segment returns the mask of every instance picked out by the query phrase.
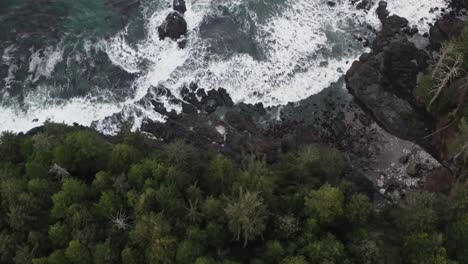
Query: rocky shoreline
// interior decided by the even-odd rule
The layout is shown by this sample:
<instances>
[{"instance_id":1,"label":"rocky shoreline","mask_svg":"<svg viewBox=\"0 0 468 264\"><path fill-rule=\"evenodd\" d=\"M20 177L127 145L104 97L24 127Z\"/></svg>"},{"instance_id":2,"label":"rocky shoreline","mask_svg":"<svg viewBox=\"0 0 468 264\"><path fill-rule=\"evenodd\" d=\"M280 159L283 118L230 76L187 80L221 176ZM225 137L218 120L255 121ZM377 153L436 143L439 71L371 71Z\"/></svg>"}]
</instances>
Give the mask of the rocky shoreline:
<instances>
[{"instance_id":1,"label":"rocky shoreline","mask_svg":"<svg viewBox=\"0 0 468 264\"><path fill-rule=\"evenodd\" d=\"M430 46L426 47L420 43L429 43L428 36L421 36L415 28L409 28L407 19L394 15L389 16L383 1L378 10L382 27L371 44L372 51L362 56L340 80L318 94L298 102L279 107L266 108L262 105L234 104L226 90L222 89L206 91L195 83L183 88L177 97L163 87L158 88L160 95L170 99L174 103L182 105L182 114L167 110L161 102L151 101L155 111L167 116L167 121L163 123L148 121L142 125L141 130L153 138L166 142L184 140L201 149L208 149L223 153L238 161L249 154L264 156L268 162L274 162L285 152L299 149L309 144L336 147L344 154L347 165L345 177L355 182L360 189L373 195L376 201L397 199L408 190L425 188L430 190L443 192L449 189L453 177L438 154L430 136L436 125L430 115L426 112L412 92L417 83L419 73L425 70L432 62L432 52L438 49L438 45L458 32L452 26L454 21L459 22L455 16L462 11L453 12L442 18L430 29ZM183 44L183 28L173 36L167 30L172 16L183 20L183 1L175 1L174 10L160 28L160 38L169 37Z\"/></svg>"},{"instance_id":2,"label":"rocky shoreline","mask_svg":"<svg viewBox=\"0 0 468 264\"><path fill-rule=\"evenodd\" d=\"M305 145L311 144L337 147L345 155L348 166L346 177L354 181L369 192L373 192L376 198L395 199L408 190L423 188L446 192L447 188L433 182L444 181L448 187L453 179L449 170L445 169L429 135L434 131L435 122L418 101L412 91L416 86L419 73L425 70L432 61L431 54L441 42L458 33L455 28L444 26L447 20L455 20L455 13L445 16L432 27L429 47L421 49L420 41L427 42L427 36L421 36L415 28L409 28L407 19L394 15L389 16L383 1L378 10L382 25L371 46L372 52L361 56L360 60L355 62L344 78L325 90L300 102L281 107L265 108L261 105L234 104L224 89L206 91L194 83L184 88L178 97L161 87L161 93L182 105L182 113L167 112L161 103L153 101L154 109L168 117L166 123L149 122L143 125L142 130L151 134L160 140L169 142L182 139L202 149L213 149L239 160L249 153L265 156L268 161L273 162L284 152L298 149Z\"/></svg>"}]
</instances>

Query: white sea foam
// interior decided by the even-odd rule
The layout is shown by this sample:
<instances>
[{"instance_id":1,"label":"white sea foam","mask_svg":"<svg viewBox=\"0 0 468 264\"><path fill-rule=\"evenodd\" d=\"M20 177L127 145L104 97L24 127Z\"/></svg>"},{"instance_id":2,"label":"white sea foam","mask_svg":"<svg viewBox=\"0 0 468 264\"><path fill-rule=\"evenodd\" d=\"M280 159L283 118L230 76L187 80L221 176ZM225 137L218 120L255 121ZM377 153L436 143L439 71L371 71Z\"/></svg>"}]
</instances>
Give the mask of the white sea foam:
<instances>
[{"instance_id":1,"label":"white sea foam","mask_svg":"<svg viewBox=\"0 0 468 264\"><path fill-rule=\"evenodd\" d=\"M60 44L56 47L52 47L50 46L43 50L38 50L32 53L29 64L29 71L31 80L34 84L41 76L48 78L51 77L56 65L63 60L63 53L64 51Z\"/></svg>"},{"instance_id":2,"label":"white sea foam","mask_svg":"<svg viewBox=\"0 0 468 264\"><path fill-rule=\"evenodd\" d=\"M325 1L299 0L286 0L280 12L260 22L251 11L250 15L257 24L257 33L255 40L264 57L260 60L246 54L235 54L227 58L207 53L205 40L201 38L198 28L206 15L217 13L219 4L232 8L246 1L212 0L188 0L185 17L189 26L189 31L186 49L181 49L171 40L160 41L156 30L170 11L170 8L145 9L147 37L136 44L130 45L127 41L127 30L122 31L109 40L100 42L98 46L106 51L112 63L131 73L135 73L139 76L133 85L134 94L123 101L99 100L94 97L72 98L64 102L33 93L27 94L22 108L10 102L7 106L0 106L0 130L25 131L41 124L46 120L69 124L74 122L87 126L91 125L106 133L113 134L119 128L112 117L119 113L121 118L134 121L134 129L139 128L146 119L164 122L164 117L153 111L149 100L155 100L162 103L169 109L180 111L180 106L171 104L167 97L156 95L155 88L162 86L168 89L176 96L183 85L195 81L204 89L214 89L222 87L228 90L234 101L252 103L261 102L268 106L279 105L301 100L320 91L339 79L364 49L356 45L354 38L359 24L368 23L378 27L380 23L375 14L375 5L369 12L359 11L349 5L349 1L337 0L335 7L329 7ZM447 6L444 0L387 0L388 8L391 12L405 17L424 32L428 30L428 23L433 21L440 13L429 13L430 9L436 7L440 9ZM30 80L35 80L41 76L48 78L52 76L55 65L63 59L63 50L55 46L42 51L34 53L29 64ZM85 50L88 54L94 44L85 41ZM3 63L13 61L8 59L9 53L5 50L3 56ZM12 75L15 71L15 64L11 62L10 71Z\"/></svg>"},{"instance_id":3,"label":"white sea foam","mask_svg":"<svg viewBox=\"0 0 468 264\"><path fill-rule=\"evenodd\" d=\"M385 0L388 4L387 8L390 12L390 15L397 15L403 17L407 19L411 25L416 25L422 33L428 32L430 28L430 23L433 23L442 13L442 9L448 9L448 0ZM375 11L377 7L376 3L369 13L370 15L368 18L369 22L377 28L380 28L380 22L375 14Z\"/></svg>"}]
</instances>

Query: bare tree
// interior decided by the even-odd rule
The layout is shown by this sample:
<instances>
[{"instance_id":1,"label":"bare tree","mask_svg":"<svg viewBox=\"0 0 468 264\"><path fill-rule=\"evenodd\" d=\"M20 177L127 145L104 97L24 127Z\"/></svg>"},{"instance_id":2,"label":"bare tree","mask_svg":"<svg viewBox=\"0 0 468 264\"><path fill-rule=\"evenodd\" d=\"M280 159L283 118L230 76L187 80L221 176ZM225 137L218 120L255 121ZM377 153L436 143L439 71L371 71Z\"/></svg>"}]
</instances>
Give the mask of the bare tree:
<instances>
[{"instance_id":1,"label":"bare tree","mask_svg":"<svg viewBox=\"0 0 468 264\"><path fill-rule=\"evenodd\" d=\"M438 61L433 70L432 77L435 83L434 84L433 91L434 95L431 100L428 107L430 108L433 104L440 96L449 83L455 79L461 76L463 72L462 66L463 62L463 56L455 48L454 44L447 44L442 47L441 54Z\"/></svg>"},{"instance_id":2,"label":"bare tree","mask_svg":"<svg viewBox=\"0 0 468 264\"><path fill-rule=\"evenodd\" d=\"M127 230L129 226L129 222L130 218L127 216L125 212L120 210L120 211L113 216L111 218L111 223L113 223L117 228L117 229L125 231Z\"/></svg>"}]
</instances>

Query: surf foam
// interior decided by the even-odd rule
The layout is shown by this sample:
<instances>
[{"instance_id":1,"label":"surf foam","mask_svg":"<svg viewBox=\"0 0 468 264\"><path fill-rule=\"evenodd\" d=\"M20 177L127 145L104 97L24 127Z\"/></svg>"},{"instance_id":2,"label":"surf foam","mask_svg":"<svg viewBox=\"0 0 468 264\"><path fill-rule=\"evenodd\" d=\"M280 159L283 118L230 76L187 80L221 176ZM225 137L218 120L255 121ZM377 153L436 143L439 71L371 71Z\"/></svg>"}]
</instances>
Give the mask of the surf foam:
<instances>
[{"instance_id":1,"label":"surf foam","mask_svg":"<svg viewBox=\"0 0 468 264\"><path fill-rule=\"evenodd\" d=\"M235 102L255 103L260 102L268 106L284 104L301 100L320 91L339 79L364 49L356 44L355 37L360 34L356 28L368 23L378 27L379 23L375 13L375 5L369 12L359 11L349 5L349 1L336 1L337 6L329 7L325 1L297 0L285 0L279 12L259 22L254 12L248 10L250 16L257 25L255 41L265 57L261 61L246 54L235 54L227 58L208 53L205 41L200 37L199 26L207 15L220 15L219 5L233 9L246 1L209 0L189 1L187 3L188 10L185 15L189 28L188 43L186 49L179 49L173 41L168 40L160 41L157 34L157 27L170 11L169 7L146 8L143 13L145 17L147 37L135 45L128 44L126 29L107 41L98 43L107 53L112 63L130 73L136 73L140 75L133 85L134 95L123 101L99 100L95 97L74 98L64 101L39 96L33 93L27 94L23 106L9 102L0 107L1 130L24 131L40 125L46 120L70 124L74 122L87 126L93 126L106 133L113 134L119 129L114 116L120 113L120 118L134 120L134 129L139 128L146 118L164 122L164 117L153 111L149 100L161 101L170 109L180 111L180 106L170 104L166 98L157 96L155 89L161 86L167 88L176 96L183 85L194 81L207 90L222 87L228 90ZM393 13L405 17L424 32L429 29L428 23L433 22L447 5L444 0L388 0L388 9ZM63 52L57 47L51 47L31 59L30 66L32 81L38 76L52 77L55 65L63 59ZM4 50L3 62L10 62L9 51ZM14 75L15 66L12 62L9 72ZM85 49L91 49L92 44L85 42ZM430 12L432 8L439 8L437 12ZM3 96L8 97L7 91Z\"/></svg>"}]
</instances>

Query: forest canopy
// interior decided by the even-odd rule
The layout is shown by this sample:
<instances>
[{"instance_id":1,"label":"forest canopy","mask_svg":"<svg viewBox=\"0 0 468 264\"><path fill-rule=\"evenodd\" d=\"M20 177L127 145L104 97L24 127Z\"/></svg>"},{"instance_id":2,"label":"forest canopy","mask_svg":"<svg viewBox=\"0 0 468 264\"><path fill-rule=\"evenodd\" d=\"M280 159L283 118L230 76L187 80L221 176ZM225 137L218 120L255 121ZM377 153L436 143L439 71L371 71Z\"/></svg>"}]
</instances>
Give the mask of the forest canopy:
<instances>
[{"instance_id":1,"label":"forest canopy","mask_svg":"<svg viewBox=\"0 0 468 264\"><path fill-rule=\"evenodd\" d=\"M117 138L106 138L94 132L61 125L47 124L40 130L30 135L3 133L0 139L0 263L64 264L113 263L131 264L136 263L230 263L276 263L291 264L316 263L468 263L468 189L466 183L459 183L447 194L416 191L407 194L401 202L376 210L368 194L359 192L354 184L342 179L345 162L338 150L309 146L300 151L283 154L278 162L269 165L261 157L249 156L237 162L221 154L195 148L182 142L162 143L147 139L139 133L122 132Z\"/></svg>"}]
</instances>

